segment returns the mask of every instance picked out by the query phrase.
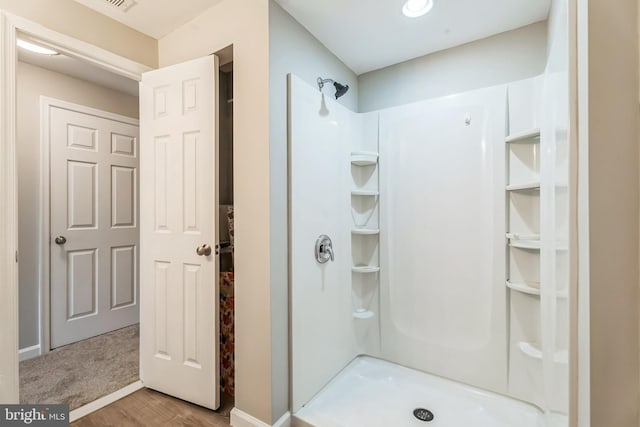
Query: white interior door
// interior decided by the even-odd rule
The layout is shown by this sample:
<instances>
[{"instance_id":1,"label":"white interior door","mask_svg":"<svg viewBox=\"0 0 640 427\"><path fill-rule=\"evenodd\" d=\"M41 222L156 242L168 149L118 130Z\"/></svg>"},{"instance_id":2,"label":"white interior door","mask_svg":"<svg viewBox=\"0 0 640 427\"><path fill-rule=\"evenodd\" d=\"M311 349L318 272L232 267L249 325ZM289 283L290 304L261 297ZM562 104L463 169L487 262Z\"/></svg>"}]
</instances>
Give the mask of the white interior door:
<instances>
[{"instance_id":1,"label":"white interior door","mask_svg":"<svg viewBox=\"0 0 640 427\"><path fill-rule=\"evenodd\" d=\"M141 374L141 380L145 386L212 409L219 407L218 379L218 253L216 167L217 145L217 57L211 56L145 73L141 83ZM210 246L211 254L202 253L203 245Z\"/></svg>"},{"instance_id":2,"label":"white interior door","mask_svg":"<svg viewBox=\"0 0 640 427\"><path fill-rule=\"evenodd\" d=\"M50 159L51 288L51 348L57 347L137 323L139 318L137 265L139 236L138 229L138 157L137 153L138 131L137 121L70 104L62 103L58 106L48 103L46 109L49 119Z\"/></svg>"}]
</instances>

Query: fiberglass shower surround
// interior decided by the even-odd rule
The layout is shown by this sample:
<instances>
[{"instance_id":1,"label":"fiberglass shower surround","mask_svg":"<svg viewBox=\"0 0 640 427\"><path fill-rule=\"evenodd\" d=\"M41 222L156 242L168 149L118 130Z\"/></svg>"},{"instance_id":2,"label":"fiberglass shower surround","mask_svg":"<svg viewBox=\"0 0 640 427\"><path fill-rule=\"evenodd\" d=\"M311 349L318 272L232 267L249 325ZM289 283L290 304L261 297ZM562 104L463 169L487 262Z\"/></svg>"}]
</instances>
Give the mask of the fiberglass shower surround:
<instances>
[{"instance_id":1,"label":"fiberglass shower surround","mask_svg":"<svg viewBox=\"0 0 640 427\"><path fill-rule=\"evenodd\" d=\"M290 167L292 380L293 410L308 422L332 425L327 418L315 418L343 393L365 392L351 379L366 377L351 370L370 364L363 354L393 363L362 371L393 377L394 363L471 386L531 403L534 412L543 418L567 413L568 377L567 250L567 199L566 112L541 106L561 103L563 79L550 73L536 78L364 114L354 113L333 101L324 102L317 89L290 75ZM332 260L320 264L313 255L314 244L321 234L331 239ZM419 379L405 387L433 384L431 380ZM505 421L496 415L495 426Z\"/></svg>"}]
</instances>

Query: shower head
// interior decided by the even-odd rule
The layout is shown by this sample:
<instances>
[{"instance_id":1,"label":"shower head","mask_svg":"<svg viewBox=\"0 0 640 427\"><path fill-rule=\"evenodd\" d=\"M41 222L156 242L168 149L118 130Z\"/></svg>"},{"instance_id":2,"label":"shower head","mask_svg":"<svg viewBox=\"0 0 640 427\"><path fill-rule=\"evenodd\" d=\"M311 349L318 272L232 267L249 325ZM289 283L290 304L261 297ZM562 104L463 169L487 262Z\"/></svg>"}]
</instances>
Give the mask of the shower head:
<instances>
[{"instance_id":1,"label":"shower head","mask_svg":"<svg viewBox=\"0 0 640 427\"><path fill-rule=\"evenodd\" d=\"M320 77L318 77L317 81L320 92L323 88L325 83L327 83L332 82L336 90L335 96L336 100L345 94L346 94L349 89L349 85L343 85L337 82L336 82L332 79L323 79Z\"/></svg>"},{"instance_id":2,"label":"shower head","mask_svg":"<svg viewBox=\"0 0 640 427\"><path fill-rule=\"evenodd\" d=\"M334 86L336 89L335 98L337 99L346 94L349 89L349 85L343 85L337 82L333 82Z\"/></svg>"}]
</instances>

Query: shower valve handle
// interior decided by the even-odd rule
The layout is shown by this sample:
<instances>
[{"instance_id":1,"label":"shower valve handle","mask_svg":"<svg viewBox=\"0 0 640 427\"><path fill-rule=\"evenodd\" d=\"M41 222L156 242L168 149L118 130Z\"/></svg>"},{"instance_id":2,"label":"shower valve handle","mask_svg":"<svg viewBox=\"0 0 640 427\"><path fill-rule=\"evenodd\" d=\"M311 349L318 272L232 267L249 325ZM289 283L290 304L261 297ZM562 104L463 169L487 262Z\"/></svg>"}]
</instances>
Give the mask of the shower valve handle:
<instances>
[{"instance_id":1,"label":"shower valve handle","mask_svg":"<svg viewBox=\"0 0 640 427\"><path fill-rule=\"evenodd\" d=\"M315 256L318 263L323 264L328 262L329 260L334 261L334 253L331 238L326 235L320 235L316 241L315 248Z\"/></svg>"}]
</instances>

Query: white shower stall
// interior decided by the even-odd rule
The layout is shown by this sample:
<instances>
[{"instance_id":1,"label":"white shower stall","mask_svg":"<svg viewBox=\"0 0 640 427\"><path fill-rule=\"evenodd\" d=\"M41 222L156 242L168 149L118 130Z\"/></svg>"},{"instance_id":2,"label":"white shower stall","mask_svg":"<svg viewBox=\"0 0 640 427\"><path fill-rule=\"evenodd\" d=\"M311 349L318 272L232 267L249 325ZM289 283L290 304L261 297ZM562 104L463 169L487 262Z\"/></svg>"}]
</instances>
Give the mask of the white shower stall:
<instances>
[{"instance_id":1,"label":"white shower stall","mask_svg":"<svg viewBox=\"0 0 640 427\"><path fill-rule=\"evenodd\" d=\"M487 426L555 427L568 425L569 342L568 171L568 89L566 53L566 5L552 9L546 71L535 77L364 113L351 111L299 77L288 75L291 403L295 426L341 427L412 426Z\"/></svg>"},{"instance_id":2,"label":"white shower stall","mask_svg":"<svg viewBox=\"0 0 640 427\"><path fill-rule=\"evenodd\" d=\"M367 113L354 113L293 74L289 76L289 198L292 410L295 425L329 427L421 426L426 421L435 426L566 426L568 409L568 348L569 344L568 263L568 90L564 32L558 31L550 44L548 69L537 77ZM331 256L320 262L313 250L328 245L319 236L331 238Z\"/></svg>"}]
</instances>

